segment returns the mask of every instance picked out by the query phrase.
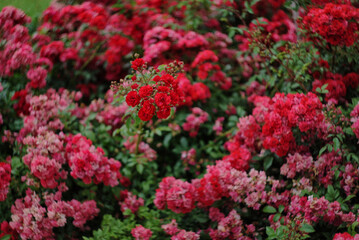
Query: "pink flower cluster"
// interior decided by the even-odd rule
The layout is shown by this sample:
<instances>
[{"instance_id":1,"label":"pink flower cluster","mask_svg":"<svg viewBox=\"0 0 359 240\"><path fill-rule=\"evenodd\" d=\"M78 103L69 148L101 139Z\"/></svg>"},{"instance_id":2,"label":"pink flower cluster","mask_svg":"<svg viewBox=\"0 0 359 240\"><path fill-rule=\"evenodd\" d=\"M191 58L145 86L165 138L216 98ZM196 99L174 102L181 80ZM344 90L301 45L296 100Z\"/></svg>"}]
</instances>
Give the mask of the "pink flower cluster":
<instances>
[{"instance_id":1,"label":"pink flower cluster","mask_svg":"<svg viewBox=\"0 0 359 240\"><path fill-rule=\"evenodd\" d=\"M351 224L356 220L354 213L345 214L341 209L340 203L336 201L330 202L323 197L319 198L316 198L312 196L306 197L293 196L290 201L291 201L288 210L288 216L286 217L293 216L303 216L308 223L317 222L321 219L330 224L337 226L344 222Z\"/></svg>"},{"instance_id":2,"label":"pink flower cluster","mask_svg":"<svg viewBox=\"0 0 359 240\"><path fill-rule=\"evenodd\" d=\"M23 144L28 145L27 152L28 152L23 158L24 163L30 168L32 174L40 180L42 186L46 188L56 188L58 184L57 181L61 178L65 180L67 176L67 172L61 169L63 164L65 163L63 142L64 138L63 134L58 135L44 127L38 129L36 137L30 135L23 139Z\"/></svg>"},{"instance_id":3,"label":"pink flower cluster","mask_svg":"<svg viewBox=\"0 0 359 240\"><path fill-rule=\"evenodd\" d=\"M54 238L53 227L63 227L66 223L66 217L71 217L74 219L73 224L77 227L82 228L87 221L93 219L98 214L99 210L96 206L96 201L88 201L81 203L76 200L74 200L67 202L61 200L61 192L45 196L45 200L46 208L42 206L40 197L34 192L28 189L26 193L26 197L22 199L17 199L11 209L12 217L11 215L12 221L9 223L11 228L19 234L22 239L32 239L36 240L45 239L50 239Z\"/></svg>"},{"instance_id":4,"label":"pink flower cluster","mask_svg":"<svg viewBox=\"0 0 359 240\"><path fill-rule=\"evenodd\" d=\"M26 70L28 66L29 68L26 75L30 81L25 88L29 89L32 88L36 89L45 87L48 70L51 70L52 64L49 59L41 57L34 53L31 46L30 37L28 30L24 25L30 23L31 19L22 11L10 6L2 9L0 13L0 24L1 36L4 41L4 46L1 51L0 58L1 65L0 76L12 76L16 70Z\"/></svg>"},{"instance_id":5,"label":"pink flower cluster","mask_svg":"<svg viewBox=\"0 0 359 240\"><path fill-rule=\"evenodd\" d=\"M181 154L181 159L185 165L195 165L196 163L196 150L193 148L192 148L188 151L183 151Z\"/></svg>"},{"instance_id":6,"label":"pink flower cluster","mask_svg":"<svg viewBox=\"0 0 359 240\"><path fill-rule=\"evenodd\" d=\"M120 199L119 203L122 212L127 211L125 210L130 209L132 213L136 213L140 207L144 205L144 200L141 198L136 198L138 197L127 190L124 190L120 192Z\"/></svg>"},{"instance_id":7,"label":"pink flower cluster","mask_svg":"<svg viewBox=\"0 0 359 240\"><path fill-rule=\"evenodd\" d=\"M359 102L354 108L350 114L351 118L350 120L353 124L352 123L351 127L357 138L358 140L359 138Z\"/></svg>"},{"instance_id":8,"label":"pink flower cluster","mask_svg":"<svg viewBox=\"0 0 359 240\"><path fill-rule=\"evenodd\" d=\"M6 200L9 189L10 184L11 180L11 166L9 163L5 162L0 162L0 202Z\"/></svg>"},{"instance_id":9,"label":"pink flower cluster","mask_svg":"<svg viewBox=\"0 0 359 240\"><path fill-rule=\"evenodd\" d=\"M161 226L162 229L168 234L172 236L171 239L172 240L198 240L200 237L198 233L196 233L189 231L182 230L178 228L178 225L175 219L171 219L173 220L169 223Z\"/></svg>"},{"instance_id":10,"label":"pink flower cluster","mask_svg":"<svg viewBox=\"0 0 359 240\"><path fill-rule=\"evenodd\" d=\"M195 199L194 200L195 189L190 183L175 179L174 177L167 177L162 179L161 183L159 185L159 189L156 190L156 197L154 201L155 204L158 209L165 209L166 206L171 210L177 213L187 213L192 211L195 207L194 203Z\"/></svg>"},{"instance_id":11,"label":"pink flower cluster","mask_svg":"<svg viewBox=\"0 0 359 240\"><path fill-rule=\"evenodd\" d=\"M289 178L294 178L296 174L297 173L304 172L308 170L312 166L313 160L312 156L309 155L311 154L301 154L296 152L293 155L289 153L286 159L287 161L286 163L282 165L280 170L281 174L286 176Z\"/></svg>"},{"instance_id":12,"label":"pink flower cluster","mask_svg":"<svg viewBox=\"0 0 359 240\"><path fill-rule=\"evenodd\" d=\"M157 155L156 151L149 146L150 145L142 141L138 142L138 135L136 135L128 138L124 144L124 147L132 154L141 154L143 158L147 159L149 161L153 161L157 159Z\"/></svg>"},{"instance_id":13,"label":"pink flower cluster","mask_svg":"<svg viewBox=\"0 0 359 240\"><path fill-rule=\"evenodd\" d=\"M211 239L215 240L234 239L243 240L247 240L254 239L245 235L246 232L250 234L255 231L255 227L253 225L247 226L247 232L246 230L240 215L235 211L237 210L232 210L228 215L227 217L221 216L218 220L218 224L217 229L210 229L210 235Z\"/></svg>"},{"instance_id":14,"label":"pink flower cluster","mask_svg":"<svg viewBox=\"0 0 359 240\"><path fill-rule=\"evenodd\" d=\"M334 238L332 239L335 240L359 240L359 234L356 234L354 237L350 235L350 234L346 232L347 233L339 233L335 234Z\"/></svg>"},{"instance_id":15,"label":"pink flower cluster","mask_svg":"<svg viewBox=\"0 0 359 240\"><path fill-rule=\"evenodd\" d=\"M358 185L359 175L359 169L354 167L351 163L347 163L345 167L345 170L342 177L341 185L347 195L354 195L356 194L358 190L356 187L357 183Z\"/></svg>"},{"instance_id":16,"label":"pink flower cluster","mask_svg":"<svg viewBox=\"0 0 359 240\"><path fill-rule=\"evenodd\" d=\"M208 113L197 107L193 108L192 109L192 114L188 115L186 119L186 122L182 125L183 129L184 130L189 132L190 137L196 137L198 133L200 126L208 120Z\"/></svg>"},{"instance_id":17,"label":"pink flower cluster","mask_svg":"<svg viewBox=\"0 0 359 240\"><path fill-rule=\"evenodd\" d=\"M216 135L220 135L222 133L223 129L223 125L224 117L220 117L218 118L217 118L214 125L212 129L216 132Z\"/></svg>"},{"instance_id":18,"label":"pink flower cluster","mask_svg":"<svg viewBox=\"0 0 359 240\"><path fill-rule=\"evenodd\" d=\"M135 240L148 240L150 239L152 235L152 231L149 229L144 228L142 225L139 225L131 230L131 233Z\"/></svg>"}]
</instances>

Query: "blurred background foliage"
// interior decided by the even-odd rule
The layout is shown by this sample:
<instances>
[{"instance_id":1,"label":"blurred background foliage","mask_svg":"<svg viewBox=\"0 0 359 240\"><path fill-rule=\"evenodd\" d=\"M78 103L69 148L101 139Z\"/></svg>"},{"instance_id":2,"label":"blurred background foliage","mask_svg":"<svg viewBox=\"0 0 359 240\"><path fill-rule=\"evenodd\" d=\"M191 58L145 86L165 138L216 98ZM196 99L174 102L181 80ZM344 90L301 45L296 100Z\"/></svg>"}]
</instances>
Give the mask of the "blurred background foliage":
<instances>
[{"instance_id":1,"label":"blurred background foliage","mask_svg":"<svg viewBox=\"0 0 359 240\"><path fill-rule=\"evenodd\" d=\"M51 1L52 0L1 0L0 3L0 10L2 10L5 6L9 6L10 5L21 9L29 16L33 19L41 15L42 12L50 5Z\"/></svg>"}]
</instances>

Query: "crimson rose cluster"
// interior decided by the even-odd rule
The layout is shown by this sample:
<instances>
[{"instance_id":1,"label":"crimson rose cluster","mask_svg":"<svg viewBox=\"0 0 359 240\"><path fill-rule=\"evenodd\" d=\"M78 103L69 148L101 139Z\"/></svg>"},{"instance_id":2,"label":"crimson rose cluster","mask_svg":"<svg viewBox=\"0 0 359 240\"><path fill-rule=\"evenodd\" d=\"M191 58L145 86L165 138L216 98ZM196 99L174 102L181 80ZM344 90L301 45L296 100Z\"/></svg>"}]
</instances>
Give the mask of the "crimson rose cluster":
<instances>
[{"instance_id":1,"label":"crimson rose cluster","mask_svg":"<svg viewBox=\"0 0 359 240\"><path fill-rule=\"evenodd\" d=\"M132 63L132 69L136 71L136 74L131 77L132 82L126 82L126 84L130 86L131 91L128 92L126 96L126 103L130 106L139 108L138 117L143 121L148 121L152 119L155 114L158 119L165 119L169 117L171 112L171 108L178 106L183 102L183 95L179 86L179 82L175 73L182 70L183 63L179 62L174 62L169 64L164 71L160 73L161 75L156 74L161 71L158 69L151 69L149 74L147 69L147 65L142 58L136 58Z\"/></svg>"}]
</instances>

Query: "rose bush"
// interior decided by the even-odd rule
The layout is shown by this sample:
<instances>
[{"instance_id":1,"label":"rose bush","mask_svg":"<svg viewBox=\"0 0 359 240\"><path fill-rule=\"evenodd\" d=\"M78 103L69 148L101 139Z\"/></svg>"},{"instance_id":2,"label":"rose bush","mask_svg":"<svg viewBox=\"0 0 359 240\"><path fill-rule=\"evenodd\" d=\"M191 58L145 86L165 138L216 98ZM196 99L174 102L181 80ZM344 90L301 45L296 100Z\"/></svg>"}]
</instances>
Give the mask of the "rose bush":
<instances>
[{"instance_id":1,"label":"rose bush","mask_svg":"<svg viewBox=\"0 0 359 240\"><path fill-rule=\"evenodd\" d=\"M358 35L359 5L348 0L329 1L199 0L107 0L63 1L54 2L38 20L32 20L20 10L10 6L3 8L0 13L0 182L0 239L164 239L181 240L214 239L359 239L359 205L357 200L359 189L359 52Z\"/></svg>"}]
</instances>

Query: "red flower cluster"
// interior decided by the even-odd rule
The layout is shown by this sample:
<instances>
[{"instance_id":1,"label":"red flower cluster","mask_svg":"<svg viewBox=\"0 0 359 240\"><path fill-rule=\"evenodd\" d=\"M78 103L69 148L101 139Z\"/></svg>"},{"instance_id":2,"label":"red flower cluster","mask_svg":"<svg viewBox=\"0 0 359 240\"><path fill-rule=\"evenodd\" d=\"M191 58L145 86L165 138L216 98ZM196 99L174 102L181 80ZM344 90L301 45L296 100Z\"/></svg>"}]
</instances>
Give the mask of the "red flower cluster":
<instances>
[{"instance_id":1,"label":"red flower cluster","mask_svg":"<svg viewBox=\"0 0 359 240\"><path fill-rule=\"evenodd\" d=\"M72 61L75 69L79 69L85 67L92 69L96 68L103 69L105 60L107 63L105 68L107 80L116 80L122 72L122 58L131 52L134 46L133 42L124 33L126 27L121 24L121 20L126 21L120 16L111 12L111 8L106 7L100 3L93 3L88 1L78 5L68 5L65 7L59 7L55 5L50 6L43 14L42 24L38 29L38 31L34 38L38 43L41 48L40 54L49 58L55 63L58 58L63 62L68 61ZM64 39L66 39L71 43L67 44L65 48ZM46 35L42 34L46 31Z\"/></svg>"},{"instance_id":2,"label":"red flower cluster","mask_svg":"<svg viewBox=\"0 0 359 240\"><path fill-rule=\"evenodd\" d=\"M252 7L253 10L256 15L264 16L268 14L269 12L274 11L279 8L284 4L285 0L261 0L253 6ZM249 0L245 0L247 1Z\"/></svg>"},{"instance_id":3,"label":"red flower cluster","mask_svg":"<svg viewBox=\"0 0 359 240\"><path fill-rule=\"evenodd\" d=\"M224 72L223 72L218 64L214 63L218 61L218 58L213 51L209 50L204 50L206 51L199 52L198 54L192 63L191 67L194 69L194 68L198 67L198 71L197 75L199 79L203 80L207 78L209 74L209 71L213 73L210 79L214 82L219 85L219 87L225 90L228 90L232 85L232 79L226 76Z\"/></svg>"},{"instance_id":4,"label":"red flower cluster","mask_svg":"<svg viewBox=\"0 0 359 240\"><path fill-rule=\"evenodd\" d=\"M273 108L265 115L264 124L262 130L263 144L264 148L268 149L280 156L285 156L289 151L294 150L296 145L292 130L293 127L298 127L301 132L305 133L311 130L315 130L323 120L324 116L322 112L322 105L318 97L312 93L308 93L308 95L300 94L289 94L286 96L278 92L272 100L273 102L270 107Z\"/></svg>"},{"instance_id":5,"label":"red flower cluster","mask_svg":"<svg viewBox=\"0 0 359 240\"><path fill-rule=\"evenodd\" d=\"M144 121L148 121L152 119L155 113L159 119L164 119L168 118L171 112L171 108L176 106L180 104L182 99L182 93L179 87L177 79L168 73L164 73L160 75L157 75L151 79L144 81L144 79L138 78L135 75L132 79L134 83L131 86L132 91L128 92L126 96L126 103L130 106L139 108L138 115L140 119ZM143 66L145 66L145 62L141 59L137 59L132 62L133 70L140 70L144 71Z\"/></svg>"},{"instance_id":6,"label":"red flower cluster","mask_svg":"<svg viewBox=\"0 0 359 240\"><path fill-rule=\"evenodd\" d=\"M113 159L109 159L104 156L104 151L100 147L96 148L93 146L91 140L87 139L83 136L79 134L77 134L67 140L66 152L69 165L71 169L71 175L76 179L78 178L83 180L84 183L89 184L93 181L96 185L102 182L106 185L115 186L119 184L118 180L119 180L123 177L119 171L121 166L120 162Z\"/></svg>"},{"instance_id":7,"label":"red flower cluster","mask_svg":"<svg viewBox=\"0 0 359 240\"><path fill-rule=\"evenodd\" d=\"M10 239L8 240L17 240L19 237L15 230L12 229L7 221L3 221L1 224L0 231L1 229L0 238L1 238L7 235L10 235Z\"/></svg>"},{"instance_id":8,"label":"red flower cluster","mask_svg":"<svg viewBox=\"0 0 359 240\"><path fill-rule=\"evenodd\" d=\"M315 5L323 6L329 3L342 4L347 4L351 5L351 4L350 0L311 0L311 2L314 6Z\"/></svg>"},{"instance_id":9,"label":"red flower cluster","mask_svg":"<svg viewBox=\"0 0 359 240\"><path fill-rule=\"evenodd\" d=\"M350 5L342 4L337 4L327 3L323 9L317 8L312 8L303 19L303 23L305 28L313 32L318 34L324 38L328 42L333 45L350 46L354 44L358 40L359 36L357 32L359 26L358 22L359 18L359 13L358 9Z\"/></svg>"},{"instance_id":10,"label":"red flower cluster","mask_svg":"<svg viewBox=\"0 0 359 240\"><path fill-rule=\"evenodd\" d=\"M235 38L240 44L238 46L241 51L248 51L251 43L259 40L258 38L254 38L249 32L260 31L262 38L269 39L271 43L282 41L297 42L297 34L296 25L284 11L280 10L275 13L271 19L263 18L262 21L265 22L264 24L260 22L253 22L249 24L249 29L244 28L244 26L238 26L243 29L243 35L236 35ZM256 56L254 63L258 64L260 57ZM249 65L245 68L251 68ZM246 73L247 75L251 75L251 71L250 74ZM246 56L247 59L251 57Z\"/></svg>"},{"instance_id":11,"label":"red flower cluster","mask_svg":"<svg viewBox=\"0 0 359 240\"><path fill-rule=\"evenodd\" d=\"M355 73L350 73L344 76L343 76L339 74L334 74L330 72L326 72L323 77L323 78L319 80L317 79L312 83L313 89L314 92L317 88L321 88L323 85L327 84L326 89L328 92L325 96L325 100L329 102L333 102L337 103L339 101L343 101L347 93L347 89L355 89L358 87L359 83L359 74Z\"/></svg>"},{"instance_id":12,"label":"red flower cluster","mask_svg":"<svg viewBox=\"0 0 359 240\"><path fill-rule=\"evenodd\" d=\"M179 82L179 87L182 93L183 93L183 97L184 101L178 105L182 106L183 105L188 106L192 106L194 101L200 101L204 102L211 97L211 94L209 89L205 84L201 82L196 82L198 83L191 84L191 82L185 75L185 74L180 73L177 78Z\"/></svg>"},{"instance_id":13,"label":"red flower cluster","mask_svg":"<svg viewBox=\"0 0 359 240\"><path fill-rule=\"evenodd\" d=\"M350 233L344 232L346 233L339 233L335 234L333 240L358 240L359 238L359 234L356 234L354 237L349 234Z\"/></svg>"},{"instance_id":14,"label":"red flower cluster","mask_svg":"<svg viewBox=\"0 0 359 240\"><path fill-rule=\"evenodd\" d=\"M131 68L135 70L135 71L140 70L141 70L142 66L143 68L145 64L145 62L142 58L138 58L133 61L132 62Z\"/></svg>"},{"instance_id":15,"label":"red flower cluster","mask_svg":"<svg viewBox=\"0 0 359 240\"><path fill-rule=\"evenodd\" d=\"M251 155L247 148L242 147L238 147L233 151L231 151L230 155L223 157L223 161L227 161L230 162L232 167L238 170L243 170L245 171L249 169L249 162L251 158Z\"/></svg>"}]
</instances>

